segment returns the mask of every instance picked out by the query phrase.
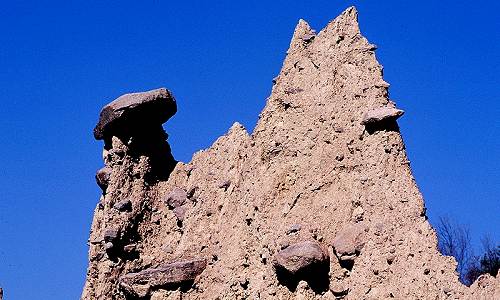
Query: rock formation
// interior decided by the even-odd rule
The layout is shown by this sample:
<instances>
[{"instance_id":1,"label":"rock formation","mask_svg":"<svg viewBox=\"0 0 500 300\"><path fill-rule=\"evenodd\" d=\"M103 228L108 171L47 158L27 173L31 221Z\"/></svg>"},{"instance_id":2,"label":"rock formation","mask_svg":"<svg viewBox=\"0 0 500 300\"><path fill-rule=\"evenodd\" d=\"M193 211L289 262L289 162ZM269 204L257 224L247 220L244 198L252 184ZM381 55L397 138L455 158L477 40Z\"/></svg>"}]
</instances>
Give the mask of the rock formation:
<instances>
[{"instance_id":1,"label":"rock formation","mask_svg":"<svg viewBox=\"0 0 500 300\"><path fill-rule=\"evenodd\" d=\"M197 152L189 163L175 162L161 125L176 112L176 103L171 93L165 89L123 96L104 107L94 133L96 138L104 140L104 168L95 176L103 194L96 208L89 241L89 266L82 299L386 299L500 299L499 279L484 275L469 288L459 283L453 258L440 255L436 247L436 236L425 215L424 202L413 177L396 120L402 113L388 97L388 84L382 79L382 68L375 58L375 48L359 32L356 9L350 7L317 34L301 19L297 25L280 74L275 78L272 92L252 134L236 123L208 149Z\"/></svg>"}]
</instances>

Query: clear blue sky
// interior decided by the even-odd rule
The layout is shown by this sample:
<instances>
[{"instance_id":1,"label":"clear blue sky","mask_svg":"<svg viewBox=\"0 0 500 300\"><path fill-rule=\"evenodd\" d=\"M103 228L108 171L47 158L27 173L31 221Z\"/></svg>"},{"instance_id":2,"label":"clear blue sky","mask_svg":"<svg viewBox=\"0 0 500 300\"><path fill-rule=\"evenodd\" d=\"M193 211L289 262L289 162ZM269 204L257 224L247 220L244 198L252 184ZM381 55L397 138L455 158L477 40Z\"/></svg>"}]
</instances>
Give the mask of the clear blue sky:
<instances>
[{"instance_id":1,"label":"clear blue sky","mask_svg":"<svg viewBox=\"0 0 500 300\"><path fill-rule=\"evenodd\" d=\"M391 97L408 113L399 121L415 175L425 199L431 221L446 213L461 223L469 224L476 241L487 232L500 241L500 120L500 6L497 1L284 1L234 1L3 1L0 10L0 161L2 173L0 183L0 286L4 287L7 300L40 299L77 299L81 292L87 265L87 241L93 211L100 194L94 179L95 170L101 167L101 143L93 140L92 131L101 108L105 103L126 92L147 90L163 86L172 90L178 100L179 112L166 126L175 157L188 162L195 151L207 147L237 120L252 130L271 88L271 80L279 71L293 31L299 18L305 18L317 31L350 5L357 5L362 33L373 43L378 44L377 57L385 68L385 78L391 85Z\"/></svg>"}]
</instances>

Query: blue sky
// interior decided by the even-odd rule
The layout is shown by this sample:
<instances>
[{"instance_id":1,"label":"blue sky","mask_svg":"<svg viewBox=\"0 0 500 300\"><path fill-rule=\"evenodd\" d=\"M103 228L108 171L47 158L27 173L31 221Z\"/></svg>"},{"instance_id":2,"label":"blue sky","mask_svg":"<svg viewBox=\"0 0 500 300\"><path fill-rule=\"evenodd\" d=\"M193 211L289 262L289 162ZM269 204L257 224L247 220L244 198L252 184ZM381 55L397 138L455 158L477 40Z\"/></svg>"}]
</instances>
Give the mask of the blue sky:
<instances>
[{"instance_id":1,"label":"blue sky","mask_svg":"<svg viewBox=\"0 0 500 300\"><path fill-rule=\"evenodd\" d=\"M486 233L500 241L500 170L500 79L500 22L498 1L169 1L3 1L0 10L0 163L2 167L0 186L0 286L5 287L5 300L42 299L77 299L81 292L87 265L87 240L94 207L99 199L99 190L94 181L95 170L101 167L101 143L93 140L92 131L102 106L123 93L147 90L163 86L172 90L178 100L179 112L166 126L175 157L188 162L195 151L207 147L237 120L252 130L270 92L272 79L279 71L294 28L299 18L305 18L317 31L353 3L358 8L361 30L370 41L378 45L377 56L385 68L385 80L391 83L390 95L406 113L399 121L416 179L426 200L430 221L443 214L470 226L475 242Z\"/></svg>"}]
</instances>

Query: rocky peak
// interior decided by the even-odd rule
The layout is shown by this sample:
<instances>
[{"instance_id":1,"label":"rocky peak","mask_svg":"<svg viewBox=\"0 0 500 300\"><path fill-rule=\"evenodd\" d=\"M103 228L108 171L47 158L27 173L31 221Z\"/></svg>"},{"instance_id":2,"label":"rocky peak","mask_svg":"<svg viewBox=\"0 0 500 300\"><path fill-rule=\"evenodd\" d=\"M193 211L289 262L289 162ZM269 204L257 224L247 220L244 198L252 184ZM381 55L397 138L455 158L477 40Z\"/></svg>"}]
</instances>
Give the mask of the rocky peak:
<instances>
[{"instance_id":1,"label":"rocky peak","mask_svg":"<svg viewBox=\"0 0 500 300\"><path fill-rule=\"evenodd\" d=\"M499 298L499 280L485 275L469 289L459 283L452 258L440 256L436 248L436 236L425 215L424 202L413 177L396 120L403 114L388 97L389 85L382 79L382 68L375 58L375 48L360 34L355 7L350 7L317 34L301 19L295 30L287 56L254 132L250 134L237 122L209 148L195 153L189 163L176 162L170 153L167 135L160 126L176 112L176 104L171 93L165 89L125 95L105 106L94 132L96 139L104 139L104 168L98 171L96 178L103 194L96 208L89 241L89 267L82 299L368 299L397 298L402 299Z\"/></svg>"}]
</instances>

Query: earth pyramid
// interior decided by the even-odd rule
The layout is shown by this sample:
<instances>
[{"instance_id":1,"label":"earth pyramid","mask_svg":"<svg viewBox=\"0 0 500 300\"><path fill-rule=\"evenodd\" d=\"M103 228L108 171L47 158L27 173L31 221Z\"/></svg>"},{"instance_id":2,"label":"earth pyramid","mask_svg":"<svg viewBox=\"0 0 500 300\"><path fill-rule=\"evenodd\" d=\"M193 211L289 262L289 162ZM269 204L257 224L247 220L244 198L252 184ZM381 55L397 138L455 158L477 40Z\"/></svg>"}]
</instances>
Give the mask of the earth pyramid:
<instances>
[{"instance_id":1,"label":"earth pyramid","mask_svg":"<svg viewBox=\"0 0 500 300\"><path fill-rule=\"evenodd\" d=\"M388 299L500 299L500 282L498 278L483 275L469 288L459 283L453 258L440 255L436 246L436 234L427 220L423 199L413 177L396 120L404 114L388 97L389 84L382 79L383 69L374 56L376 47L360 34L356 8L350 7L317 34L303 19L298 22L280 73L273 81L272 92L253 132L249 134L242 125L236 123L208 149L197 152L189 163L177 162L173 157L162 126L177 110L177 104L171 92L163 88L142 93L126 94L104 107L94 133L96 138L104 141L104 167L97 172L96 179L103 192L95 211L89 242L89 265L82 299Z\"/></svg>"}]
</instances>

